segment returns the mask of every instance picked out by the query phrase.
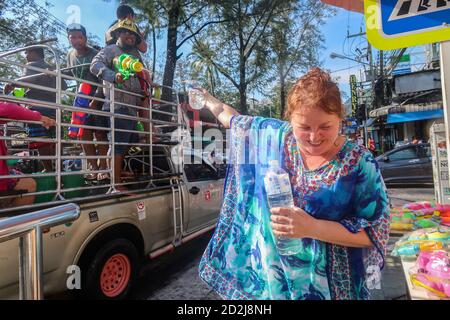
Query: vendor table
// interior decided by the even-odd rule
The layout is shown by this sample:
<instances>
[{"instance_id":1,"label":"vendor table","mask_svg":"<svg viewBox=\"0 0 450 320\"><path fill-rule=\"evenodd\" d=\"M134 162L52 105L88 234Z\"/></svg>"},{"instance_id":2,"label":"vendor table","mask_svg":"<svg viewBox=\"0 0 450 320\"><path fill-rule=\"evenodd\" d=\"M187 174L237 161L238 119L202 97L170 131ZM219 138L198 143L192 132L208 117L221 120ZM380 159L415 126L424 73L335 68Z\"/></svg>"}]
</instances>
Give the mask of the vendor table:
<instances>
[{"instance_id":1,"label":"vendor table","mask_svg":"<svg viewBox=\"0 0 450 320\"><path fill-rule=\"evenodd\" d=\"M412 300L441 300L439 297L429 294L425 289L414 287L414 285L412 284L410 276L409 271L415 265L416 259L407 258L401 257L402 268L406 279L409 297Z\"/></svg>"}]
</instances>

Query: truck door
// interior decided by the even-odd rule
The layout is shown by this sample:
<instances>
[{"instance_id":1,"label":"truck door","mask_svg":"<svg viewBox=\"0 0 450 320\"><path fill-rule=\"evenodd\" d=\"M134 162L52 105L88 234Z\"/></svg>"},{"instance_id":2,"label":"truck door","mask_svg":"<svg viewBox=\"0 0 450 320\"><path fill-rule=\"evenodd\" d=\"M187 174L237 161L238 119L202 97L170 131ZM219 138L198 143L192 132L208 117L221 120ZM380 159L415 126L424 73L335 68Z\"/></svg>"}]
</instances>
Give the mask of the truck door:
<instances>
[{"instance_id":1,"label":"truck door","mask_svg":"<svg viewBox=\"0 0 450 320\"><path fill-rule=\"evenodd\" d=\"M185 209L186 224L185 229L189 232L211 223L215 219L218 217L222 200L223 186L223 180L219 178L217 170L212 166L197 158L197 161L190 164L184 164L184 172L186 184L186 202L184 207Z\"/></svg>"}]
</instances>

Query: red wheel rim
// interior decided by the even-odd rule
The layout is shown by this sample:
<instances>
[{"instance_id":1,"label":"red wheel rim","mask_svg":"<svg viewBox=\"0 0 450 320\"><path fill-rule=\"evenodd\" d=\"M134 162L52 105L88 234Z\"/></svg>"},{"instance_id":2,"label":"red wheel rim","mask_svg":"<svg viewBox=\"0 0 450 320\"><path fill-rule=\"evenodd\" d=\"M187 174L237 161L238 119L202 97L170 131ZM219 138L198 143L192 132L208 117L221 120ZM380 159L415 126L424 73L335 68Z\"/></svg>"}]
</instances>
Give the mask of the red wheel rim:
<instances>
[{"instance_id":1,"label":"red wheel rim","mask_svg":"<svg viewBox=\"0 0 450 320\"><path fill-rule=\"evenodd\" d=\"M108 297L115 297L119 295L124 291L128 284L130 279L131 273L131 264L129 259L126 255L122 254L116 254L111 257L108 260L105 264L102 270L100 278L100 283L101 289L104 295Z\"/></svg>"}]
</instances>

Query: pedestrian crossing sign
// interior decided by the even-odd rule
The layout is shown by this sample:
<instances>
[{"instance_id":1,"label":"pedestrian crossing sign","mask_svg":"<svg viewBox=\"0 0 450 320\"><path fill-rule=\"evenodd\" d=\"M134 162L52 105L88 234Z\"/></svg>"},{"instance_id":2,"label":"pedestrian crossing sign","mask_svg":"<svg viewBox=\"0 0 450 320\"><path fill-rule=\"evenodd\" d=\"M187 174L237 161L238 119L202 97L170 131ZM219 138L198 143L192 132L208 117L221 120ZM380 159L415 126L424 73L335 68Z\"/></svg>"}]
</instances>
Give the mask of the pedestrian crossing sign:
<instances>
[{"instance_id":1,"label":"pedestrian crossing sign","mask_svg":"<svg viewBox=\"0 0 450 320\"><path fill-rule=\"evenodd\" d=\"M365 0L366 31L369 42L378 49L385 50L390 50L450 40L450 0Z\"/></svg>"}]
</instances>

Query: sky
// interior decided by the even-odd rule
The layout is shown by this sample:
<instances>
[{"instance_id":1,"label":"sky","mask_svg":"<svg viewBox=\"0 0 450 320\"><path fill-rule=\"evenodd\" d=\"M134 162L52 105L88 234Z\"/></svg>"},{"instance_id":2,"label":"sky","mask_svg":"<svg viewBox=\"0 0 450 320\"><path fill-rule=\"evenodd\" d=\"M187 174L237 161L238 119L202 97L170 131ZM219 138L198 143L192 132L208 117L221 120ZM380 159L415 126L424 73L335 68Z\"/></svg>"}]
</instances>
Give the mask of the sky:
<instances>
[{"instance_id":1,"label":"sky","mask_svg":"<svg viewBox=\"0 0 450 320\"><path fill-rule=\"evenodd\" d=\"M330 59L330 53L334 52L345 56L354 57L356 48L362 49L367 47L366 37L362 36L347 39L347 34L356 34L364 30L364 18L362 14L350 12L342 9L337 9L337 14L328 19L327 23L322 26L322 30L325 37L325 48L320 55L323 61L323 67L331 71L333 77L338 83L342 92L349 96L349 78L351 74L355 74L360 80L360 70L362 65L357 62L340 58ZM106 2L102 0L34 0L39 4L44 6L45 1L53 5L48 10L60 20L65 23L78 22L85 26L89 33L97 35L102 43L104 38L104 32L115 19L115 13L118 1L112 0ZM159 56L164 50L165 44L162 38L157 45ZM67 41L67 39L59 39L62 41Z\"/></svg>"}]
</instances>

